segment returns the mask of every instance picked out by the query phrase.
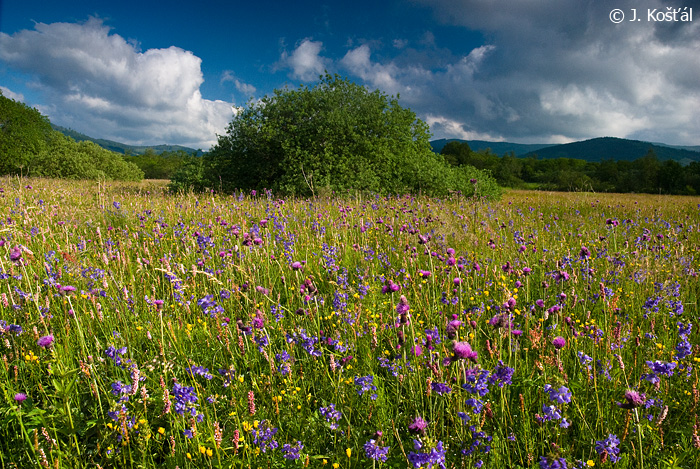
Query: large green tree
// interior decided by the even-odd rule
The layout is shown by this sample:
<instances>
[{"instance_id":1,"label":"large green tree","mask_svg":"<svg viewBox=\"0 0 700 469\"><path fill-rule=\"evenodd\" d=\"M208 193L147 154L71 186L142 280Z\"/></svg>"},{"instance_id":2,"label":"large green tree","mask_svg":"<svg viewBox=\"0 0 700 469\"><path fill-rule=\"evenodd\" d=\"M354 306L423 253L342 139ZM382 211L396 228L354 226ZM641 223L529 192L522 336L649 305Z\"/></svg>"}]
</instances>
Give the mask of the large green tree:
<instances>
[{"instance_id":1,"label":"large green tree","mask_svg":"<svg viewBox=\"0 0 700 469\"><path fill-rule=\"evenodd\" d=\"M35 158L44 155L48 149L48 140L53 132L49 120L37 110L26 105L3 96L0 90L0 174L26 174L31 170L30 165Z\"/></svg>"},{"instance_id":2,"label":"large green tree","mask_svg":"<svg viewBox=\"0 0 700 469\"><path fill-rule=\"evenodd\" d=\"M273 95L251 103L235 115L224 136L219 136L218 142L204 159L202 172L204 185L225 190L270 188L282 194L313 195L323 191L359 190L394 193L417 192L440 195L452 190L460 190L468 194L474 190L469 178L475 177L483 183L479 187L498 191L490 177L471 168L451 168L445 163L444 158L431 150L429 127L410 110L399 105L398 100L379 91L372 91L339 76L326 74L316 86L276 90Z\"/></svg>"}]
</instances>

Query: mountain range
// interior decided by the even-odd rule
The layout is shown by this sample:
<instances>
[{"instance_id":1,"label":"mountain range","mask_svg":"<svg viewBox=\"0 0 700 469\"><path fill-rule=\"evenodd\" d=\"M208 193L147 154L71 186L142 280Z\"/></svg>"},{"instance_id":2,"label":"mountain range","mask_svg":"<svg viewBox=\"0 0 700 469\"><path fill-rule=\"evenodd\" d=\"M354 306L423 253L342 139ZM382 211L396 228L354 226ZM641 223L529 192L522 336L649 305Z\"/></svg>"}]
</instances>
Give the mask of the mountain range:
<instances>
[{"instance_id":1,"label":"mountain range","mask_svg":"<svg viewBox=\"0 0 700 469\"><path fill-rule=\"evenodd\" d=\"M203 150L196 150L185 146L164 144L152 146L138 146L130 145L110 140L94 138L73 130L53 124L51 124L54 130L58 131L78 142L83 141L91 141L106 149L113 151L117 153L132 155L139 155L144 154L148 149L152 150L156 153L183 151L189 154L203 155Z\"/></svg>"},{"instance_id":2,"label":"mountain range","mask_svg":"<svg viewBox=\"0 0 700 469\"><path fill-rule=\"evenodd\" d=\"M582 159L588 161L597 162L607 160L624 160L631 161L645 156L651 148L660 160L673 160L683 165L696 161L700 163L700 146L678 146L612 137L601 137L564 144L524 144L508 142L496 142L480 140L442 139L430 141L433 151L440 152L449 141L467 142L472 151L482 151L487 149L499 156L512 153L517 157L529 157L536 156L541 159L564 158ZM110 140L93 138L70 129L52 124L54 129L78 141L91 141L105 148L122 154L139 155L150 149L156 153L182 151L190 154L203 155L204 151L178 145L134 146Z\"/></svg>"},{"instance_id":3,"label":"mountain range","mask_svg":"<svg viewBox=\"0 0 700 469\"><path fill-rule=\"evenodd\" d=\"M645 156L651 148L660 160L673 160L683 165L687 165L694 161L700 162L700 146L678 146L611 137L600 137L587 140L563 144L522 144L506 142L491 142L479 140L439 139L430 142L434 151L439 152L450 141L466 142L473 151L477 151L489 149L498 156L513 152L518 157L529 157L536 156L541 159L564 158L580 159L593 162L608 160L622 160L631 161Z\"/></svg>"}]
</instances>

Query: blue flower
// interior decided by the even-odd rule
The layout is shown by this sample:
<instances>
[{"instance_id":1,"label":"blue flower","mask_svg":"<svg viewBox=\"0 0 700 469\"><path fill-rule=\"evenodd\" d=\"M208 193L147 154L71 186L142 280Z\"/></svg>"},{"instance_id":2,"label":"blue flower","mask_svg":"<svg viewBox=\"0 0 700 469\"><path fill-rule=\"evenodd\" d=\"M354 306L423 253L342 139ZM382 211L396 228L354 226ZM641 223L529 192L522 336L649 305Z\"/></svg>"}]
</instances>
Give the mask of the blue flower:
<instances>
[{"instance_id":1,"label":"blue flower","mask_svg":"<svg viewBox=\"0 0 700 469\"><path fill-rule=\"evenodd\" d=\"M376 391L377 387L373 383L374 376L370 375L363 377L355 377L354 382L358 389L358 393L361 397L365 392L372 391ZM375 393L370 396L372 400L376 400L377 394Z\"/></svg>"},{"instance_id":2,"label":"blue flower","mask_svg":"<svg viewBox=\"0 0 700 469\"><path fill-rule=\"evenodd\" d=\"M572 395L568 388L562 386L556 390L550 385L548 384L544 386L544 391L548 393L551 400L562 404L566 403L570 403Z\"/></svg>"},{"instance_id":3,"label":"blue flower","mask_svg":"<svg viewBox=\"0 0 700 469\"><path fill-rule=\"evenodd\" d=\"M605 440L597 441L595 446L596 452L600 455L607 454L612 462L617 462L619 459L619 455L618 457L620 451L619 447L620 441L618 437L613 434L609 434Z\"/></svg>"},{"instance_id":4,"label":"blue flower","mask_svg":"<svg viewBox=\"0 0 700 469\"><path fill-rule=\"evenodd\" d=\"M374 439L371 439L363 445L365 452L366 457L371 459L375 461L381 461L383 462L387 460L388 450L389 452L389 447L380 447Z\"/></svg>"}]
</instances>

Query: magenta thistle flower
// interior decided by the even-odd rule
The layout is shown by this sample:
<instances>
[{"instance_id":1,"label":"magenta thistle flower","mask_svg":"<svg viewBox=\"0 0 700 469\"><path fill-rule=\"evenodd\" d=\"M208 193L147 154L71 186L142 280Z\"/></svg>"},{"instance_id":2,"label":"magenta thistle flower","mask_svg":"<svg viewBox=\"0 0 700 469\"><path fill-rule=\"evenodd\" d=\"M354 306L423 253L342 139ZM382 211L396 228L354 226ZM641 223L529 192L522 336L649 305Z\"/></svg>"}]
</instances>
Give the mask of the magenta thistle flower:
<instances>
[{"instance_id":1,"label":"magenta thistle flower","mask_svg":"<svg viewBox=\"0 0 700 469\"><path fill-rule=\"evenodd\" d=\"M43 348L50 348L54 340L54 336L50 334L49 335L39 338L37 342L38 345Z\"/></svg>"},{"instance_id":2,"label":"magenta thistle flower","mask_svg":"<svg viewBox=\"0 0 700 469\"><path fill-rule=\"evenodd\" d=\"M396 312L400 315L404 315L409 311L410 307L406 298L404 295L401 295L399 302L396 307Z\"/></svg>"},{"instance_id":3,"label":"magenta thistle flower","mask_svg":"<svg viewBox=\"0 0 700 469\"><path fill-rule=\"evenodd\" d=\"M479 354L475 350L474 352L468 342L455 342L453 347L453 351L455 359L467 359L475 363Z\"/></svg>"},{"instance_id":4,"label":"magenta thistle flower","mask_svg":"<svg viewBox=\"0 0 700 469\"><path fill-rule=\"evenodd\" d=\"M18 404L22 404L27 398L27 395L24 393L18 393L14 395L14 399Z\"/></svg>"},{"instance_id":5,"label":"magenta thistle flower","mask_svg":"<svg viewBox=\"0 0 700 469\"><path fill-rule=\"evenodd\" d=\"M16 247L10 251L10 260L13 262L17 262L21 259L22 255L22 252L20 248Z\"/></svg>"},{"instance_id":6,"label":"magenta thistle flower","mask_svg":"<svg viewBox=\"0 0 700 469\"><path fill-rule=\"evenodd\" d=\"M424 435L426 429L429 423L419 416L415 418L411 424L409 424L408 428L411 433Z\"/></svg>"},{"instance_id":7,"label":"magenta thistle flower","mask_svg":"<svg viewBox=\"0 0 700 469\"><path fill-rule=\"evenodd\" d=\"M640 406L644 404L646 400L645 398L645 394L636 391L630 390L626 390L624 397L626 402L622 403L618 402L616 404L620 407L624 409L633 409Z\"/></svg>"},{"instance_id":8,"label":"magenta thistle flower","mask_svg":"<svg viewBox=\"0 0 700 469\"><path fill-rule=\"evenodd\" d=\"M553 346L558 350L562 349L566 345L566 341L563 337L557 336L559 337L555 337L552 341Z\"/></svg>"}]
</instances>

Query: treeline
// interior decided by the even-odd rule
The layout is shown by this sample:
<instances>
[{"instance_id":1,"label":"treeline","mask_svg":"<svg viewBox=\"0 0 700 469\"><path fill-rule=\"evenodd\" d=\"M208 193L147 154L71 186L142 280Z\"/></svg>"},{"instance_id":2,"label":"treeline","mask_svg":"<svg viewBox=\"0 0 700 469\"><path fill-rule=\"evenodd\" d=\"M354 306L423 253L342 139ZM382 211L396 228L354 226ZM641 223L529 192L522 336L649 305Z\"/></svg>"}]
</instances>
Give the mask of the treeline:
<instances>
[{"instance_id":1,"label":"treeline","mask_svg":"<svg viewBox=\"0 0 700 469\"><path fill-rule=\"evenodd\" d=\"M172 179L175 174L186 164L192 164L197 165L197 161L202 158L182 150L157 152L150 148L140 155L128 155L124 156L124 160L137 166L144 174L144 179Z\"/></svg>"},{"instance_id":2,"label":"treeline","mask_svg":"<svg viewBox=\"0 0 700 469\"><path fill-rule=\"evenodd\" d=\"M655 193L689 195L700 194L700 163L693 162L685 167L673 160L660 161L652 149L643 157L633 161L613 161L591 162L579 159L564 158L548 159L539 159L535 157L518 158L511 152L500 157L489 150L472 151L466 142L453 141L449 143L440 151L447 161L454 166L469 165L484 170L490 171L500 185L513 188L525 188L558 191L585 191L631 193Z\"/></svg>"},{"instance_id":3,"label":"treeline","mask_svg":"<svg viewBox=\"0 0 700 469\"><path fill-rule=\"evenodd\" d=\"M0 91L0 175L12 175L72 179L98 179L136 181L143 179L143 173L136 165L127 162L118 154L105 149L90 141L78 142L53 129L48 119L35 109L6 97Z\"/></svg>"}]
</instances>

